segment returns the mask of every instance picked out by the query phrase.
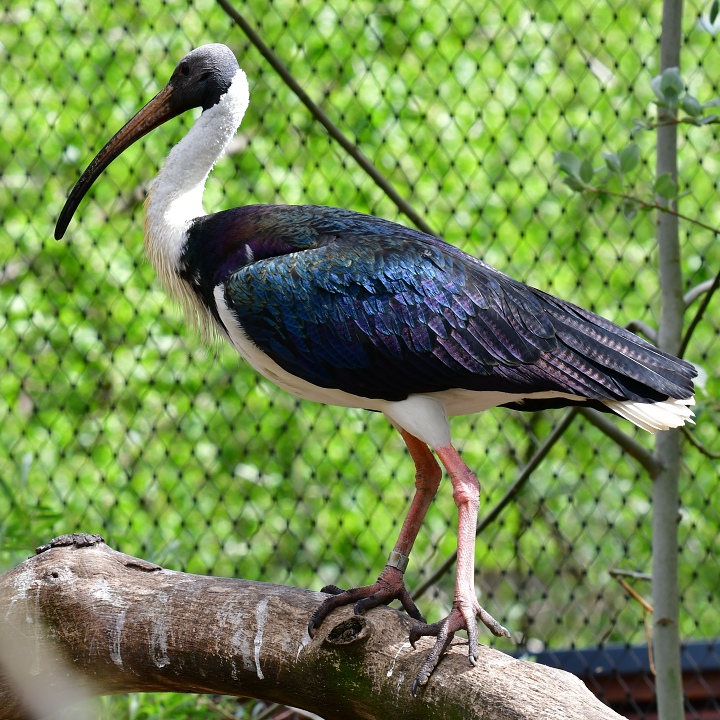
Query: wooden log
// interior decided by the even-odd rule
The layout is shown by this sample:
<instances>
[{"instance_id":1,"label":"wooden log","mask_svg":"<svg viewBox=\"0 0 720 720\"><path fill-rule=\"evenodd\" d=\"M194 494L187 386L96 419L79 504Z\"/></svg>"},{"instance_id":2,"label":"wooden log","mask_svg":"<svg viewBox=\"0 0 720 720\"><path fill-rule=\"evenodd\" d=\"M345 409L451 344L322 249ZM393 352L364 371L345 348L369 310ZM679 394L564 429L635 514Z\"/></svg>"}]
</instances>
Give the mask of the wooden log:
<instances>
[{"instance_id":1,"label":"wooden log","mask_svg":"<svg viewBox=\"0 0 720 720\"><path fill-rule=\"evenodd\" d=\"M477 667L470 667L464 642L456 640L428 683L414 699L411 694L412 683L433 640L424 637L413 651L408 642L408 616L384 606L357 618L349 607L333 612L311 640L305 631L309 617L325 596L320 593L259 582L192 575L166 570L152 563L110 549L98 535L65 535L38 549L38 554L0 577L0 720L38 718L86 698L135 691L168 691L246 696L304 708L329 720L363 718L517 720L527 719L612 720L620 717L595 698L577 678L564 672L516 659L481 645Z\"/></svg>"}]
</instances>

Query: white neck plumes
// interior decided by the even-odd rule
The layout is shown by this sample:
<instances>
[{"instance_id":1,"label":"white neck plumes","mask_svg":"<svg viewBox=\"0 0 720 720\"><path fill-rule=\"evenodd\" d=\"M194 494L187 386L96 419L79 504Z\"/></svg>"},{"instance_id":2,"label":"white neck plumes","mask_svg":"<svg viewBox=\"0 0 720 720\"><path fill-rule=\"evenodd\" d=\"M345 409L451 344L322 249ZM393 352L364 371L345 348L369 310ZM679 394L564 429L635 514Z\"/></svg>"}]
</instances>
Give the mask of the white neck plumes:
<instances>
[{"instance_id":1,"label":"white neck plumes","mask_svg":"<svg viewBox=\"0 0 720 720\"><path fill-rule=\"evenodd\" d=\"M181 303L191 321L201 320L201 329L208 314L190 288L179 276L179 264L189 225L194 218L205 215L202 200L206 180L213 166L222 155L238 128L249 103L249 89L245 73L239 68L228 90L216 104L202 113L184 138L171 151L163 167L151 186L146 200L145 237L146 253L167 292Z\"/></svg>"}]
</instances>

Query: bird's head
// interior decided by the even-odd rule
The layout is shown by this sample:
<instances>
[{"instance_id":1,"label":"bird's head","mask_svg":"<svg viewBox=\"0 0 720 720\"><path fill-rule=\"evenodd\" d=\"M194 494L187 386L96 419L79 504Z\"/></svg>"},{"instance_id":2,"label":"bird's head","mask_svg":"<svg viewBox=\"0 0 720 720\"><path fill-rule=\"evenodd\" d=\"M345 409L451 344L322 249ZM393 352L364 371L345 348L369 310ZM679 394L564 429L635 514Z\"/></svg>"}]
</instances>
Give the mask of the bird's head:
<instances>
[{"instance_id":1,"label":"bird's head","mask_svg":"<svg viewBox=\"0 0 720 720\"><path fill-rule=\"evenodd\" d=\"M164 91L168 94L168 104L177 115L191 108L202 107L205 111L216 104L229 88L239 68L238 63L232 51L223 44L216 43L202 46L187 54L176 67Z\"/></svg>"},{"instance_id":2,"label":"bird's head","mask_svg":"<svg viewBox=\"0 0 720 720\"><path fill-rule=\"evenodd\" d=\"M110 163L135 142L165 122L193 108L202 108L204 112L217 104L230 87L240 67L232 51L225 45L215 43L202 46L190 52L178 63L167 85L112 137L92 161L73 188L59 217L55 230L55 239L62 238L79 204L96 179Z\"/></svg>"}]
</instances>

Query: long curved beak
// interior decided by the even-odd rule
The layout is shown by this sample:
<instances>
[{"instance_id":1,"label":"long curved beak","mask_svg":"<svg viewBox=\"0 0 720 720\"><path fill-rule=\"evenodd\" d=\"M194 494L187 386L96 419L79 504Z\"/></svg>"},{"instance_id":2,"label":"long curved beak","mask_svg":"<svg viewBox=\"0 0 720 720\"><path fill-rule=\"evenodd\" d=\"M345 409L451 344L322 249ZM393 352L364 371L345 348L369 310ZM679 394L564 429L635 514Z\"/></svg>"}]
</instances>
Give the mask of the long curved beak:
<instances>
[{"instance_id":1,"label":"long curved beak","mask_svg":"<svg viewBox=\"0 0 720 720\"><path fill-rule=\"evenodd\" d=\"M56 240L62 239L79 204L97 178L110 163L135 142L166 121L182 113L184 109L172 102L174 89L169 84L142 108L131 120L122 127L102 149L93 160L82 175L71 192L58 219L54 235Z\"/></svg>"}]
</instances>

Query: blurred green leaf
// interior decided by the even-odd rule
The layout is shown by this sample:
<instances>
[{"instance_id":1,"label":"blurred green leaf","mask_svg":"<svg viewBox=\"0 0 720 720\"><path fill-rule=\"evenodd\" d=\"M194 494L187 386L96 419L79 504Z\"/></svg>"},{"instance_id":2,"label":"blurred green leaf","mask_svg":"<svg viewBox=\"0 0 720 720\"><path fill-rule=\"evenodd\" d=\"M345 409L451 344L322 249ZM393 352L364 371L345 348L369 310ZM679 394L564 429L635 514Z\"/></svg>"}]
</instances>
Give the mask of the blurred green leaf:
<instances>
[{"instance_id":1,"label":"blurred green leaf","mask_svg":"<svg viewBox=\"0 0 720 720\"><path fill-rule=\"evenodd\" d=\"M623 202L621 207L623 215L628 220L632 220L637 214L638 207L638 203L634 201L625 199Z\"/></svg>"},{"instance_id":2,"label":"blurred green leaf","mask_svg":"<svg viewBox=\"0 0 720 720\"><path fill-rule=\"evenodd\" d=\"M681 105L682 109L691 117L697 117L702 115L703 107L699 101L692 95L687 94L682 98Z\"/></svg>"},{"instance_id":3,"label":"blurred green leaf","mask_svg":"<svg viewBox=\"0 0 720 720\"><path fill-rule=\"evenodd\" d=\"M623 172L629 172L636 168L640 161L640 151L637 145L633 143L624 148L619 155L619 160L620 166Z\"/></svg>"},{"instance_id":4,"label":"blurred green leaf","mask_svg":"<svg viewBox=\"0 0 720 720\"><path fill-rule=\"evenodd\" d=\"M664 173L657 178L654 184L654 191L663 198L672 199L676 197L677 193L677 186L670 173Z\"/></svg>"},{"instance_id":5,"label":"blurred green leaf","mask_svg":"<svg viewBox=\"0 0 720 720\"><path fill-rule=\"evenodd\" d=\"M578 157L571 151L559 151L554 153L553 159L555 164L562 170L572 177L580 177L580 173L581 163Z\"/></svg>"},{"instance_id":6,"label":"blurred green leaf","mask_svg":"<svg viewBox=\"0 0 720 720\"><path fill-rule=\"evenodd\" d=\"M592 164L589 160L585 159L581 162L579 174L582 181L587 184L590 183L593 177L594 171Z\"/></svg>"},{"instance_id":7,"label":"blurred green leaf","mask_svg":"<svg viewBox=\"0 0 720 720\"><path fill-rule=\"evenodd\" d=\"M720 118L720 115L716 114L712 114L707 116L706 116L697 120L697 125L704 125L713 124L718 122L718 118Z\"/></svg>"},{"instance_id":8,"label":"blurred green leaf","mask_svg":"<svg viewBox=\"0 0 720 720\"><path fill-rule=\"evenodd\" d=\"M711 25L714 24L719 12L720 6L719 0L713 0L710 10L709 15L709 21Z\"/></svg>"},{"instance_id":9,"label":"blurred green leaf","mask_svg":"<svg viewBox=\"0 0 720 720\"><path fill-rule=\"evenodd\" d=\"M574 175L571 175L563 179L563 182L567 185L573 190L581 192L585 190L587 186L584 182Z\"/></svg>"},{"instance_id":10,"label":"blurred green leaf","mask_svg":"<svg viewBox=\"0 0 720 720\"><path fill-rule=\"evenodd\" d=\"M634 133L640 130L645 130L652 129L653 125L649 122L642 118L637 117L633 119L633 123L632 132Z\"/></svg>"},{"instance_id":11,"label":"blurred green leaf","mask_svg":"<svg viewBox=\"0 0 720 720\"><path fill-rule=\"evenodd\" d=\"M620 157L615 153L604 153L602 155L606 162L606 165L611 171L619 174L622 173L622 167Z\"/></svg>"},{"instance_id":12,"label":"blurred green leaf","mask_svg":"<svg viewBox=\"0 0 720 720\"><path fill-rule=\"evenodd\" d=\"M653 77L650 83L651 88L658 99L659 100L664 102L664 92L661 86L662 80L662 75L657 76Z\"/></svg>"},{"instance_id":13,"label":"blurred green leaf","mask_svg":"<svg viewBox=\"0 0 720 720\"><path fill-rule=\"evenodd\" d=\"M671 107L676 107L681 93L684 91L684 83L680 75L679 67L672 67L666 69L661 76L660 86L665 102Z\"/></svg>"}]
</instances>

